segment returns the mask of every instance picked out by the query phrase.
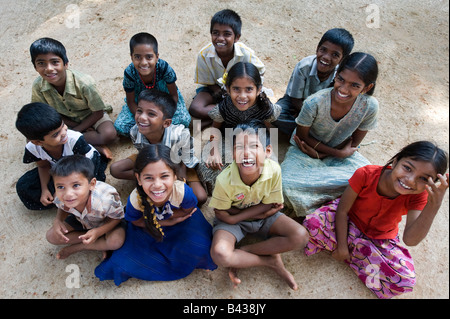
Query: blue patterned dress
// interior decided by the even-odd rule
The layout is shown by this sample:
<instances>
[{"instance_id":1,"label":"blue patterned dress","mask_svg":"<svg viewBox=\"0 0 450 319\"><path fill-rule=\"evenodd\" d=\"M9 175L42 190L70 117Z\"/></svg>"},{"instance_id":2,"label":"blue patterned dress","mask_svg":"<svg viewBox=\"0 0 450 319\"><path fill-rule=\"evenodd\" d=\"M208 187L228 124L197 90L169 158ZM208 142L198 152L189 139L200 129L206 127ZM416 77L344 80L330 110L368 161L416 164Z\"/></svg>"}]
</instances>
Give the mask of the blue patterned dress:
<instances>
[{"instance_id":1,"label":"blue patterned dress","mask_svg":"<svg viewBox=\"0 0 450 319\"><path fill-rule=\"evenodd\" d=\"M168 93L167 84L175 83L177 79L175 71L172 68L166 61L159 59L156 65L156 82L154 89ZM139 94L146 88L140 77L138 72L132 62L124 71L123 87L126 92L135 92L135 100L136 104ZM121 112L119 113L114 125L118 133L122 135L129 136L130 129L136 124L134 116L129 109L128 105L126 103L122 108ZM191 118L183 97L177 86L178 98L177 109L172 119L172 124L181 124L188 128L191 120Z\"/></svg>"}]
</instances>

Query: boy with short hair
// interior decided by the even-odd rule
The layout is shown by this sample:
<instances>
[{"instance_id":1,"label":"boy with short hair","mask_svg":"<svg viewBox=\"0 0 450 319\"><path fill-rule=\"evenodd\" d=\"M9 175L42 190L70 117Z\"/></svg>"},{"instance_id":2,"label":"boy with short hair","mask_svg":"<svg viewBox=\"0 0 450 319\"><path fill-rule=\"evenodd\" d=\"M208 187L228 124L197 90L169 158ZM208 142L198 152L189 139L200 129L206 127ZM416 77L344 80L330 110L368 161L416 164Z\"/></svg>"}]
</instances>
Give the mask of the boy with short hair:
<instances>
[{"instance_id":1,"label":"boy with short hair","mask_svg":"<svg viewBox=\"0 0 450 319\"><path fill-rule=\"evenodd\" d=\"M271 268L285 280L292 289L297 290L298 286L292 274L285 268L279 253L304 248L310 236L303 226L279 211L283 206L283 200L281 180L281 170L279 164L269 158L272 151L268 134L261 134L261 130L267 130L262 123L238 124L235 130L234 145L234 161L218 176L209 206L214 208L215 214L211 255L216 265L230 268L230 278L235 286L241 282L236 275L235 269L257 266L267 266ZM236 248L235 245L249 233L255 233L269 238L264 241Z\"/></svg>"},{"instance_id":2,"label":"boy with short hair","mask_svg":"<svg viewBox=\"0 0 450 319\"><path fill-rule=\"evenodd\" d=\"M145 32L134 34L130 40L129 45L131 62L124 71L123 86L126 96L126 103L118 115L114 125L118 133L128 137L131 129L136 124L134 119L139 95L143 90L149 89L162 91L170 94L177 106L176 111L172 118L173 124L182 124L188 128L191 120L190 115L186 107L184 99L176 84L177 78L175 71L167 62L159 57L158 42L154 36Z\"/></svg>"},{"instance_id":3,"label":"boy with short hair","mask_svg":"<svg viewBox=\"0 0 450 319\"><path fill-rule=\"evenodd\" d=\"M195 168L199 161L194 154L194 144L193 139L188 128L180 124L176 125L172 123L172 119L177 107L175 102L169 94L158 90L143 90L139 96L135 117L135 124L130 131L131 140L138 151L148 144L156 144L161 143L171 148L174 162L180 163L180 167L176 177L181 179L185 178L188 185L192 188L194 193L197 197L199 207L206 202L207 198L206 192L198 178ZM110 172L113 177L120 179L135 180L134 165L137 155L137 153L125 159L112 163L110 167Z\"/></svg>"},{"instance_id":4,"label":"boy with short hair","mask_svg":"<svg viewBox=\"0 0 450 319\"><path fill-rule=\"evenodd\" d=\"M295 119L298 115L302 107L303 101L309 96L318 91L328 87L333 80L339 64L352 50L354 45L354 40L351 34L347 30L340 28L335 28L327 31L320 40L316 50L316 54L306 57L297 63L292 73L284 96L277 101L277 104L281 106L282 112L277 120L272 124L277 127L284 133L290 136L296 127Z\"/></svg>"},{"instance_id":5,"label":"boy with short hair","mask_svg":"<svg viewBox=\"0 0 450 319\"><path fill-rule=\"evenodd\" d=\"M58 245L70 244L58 251L57 258L64 259L74 253L84 250L94 250L103 251L103 257L106 258L106 251L120 249L125 239L125 224L123 223L124 211L119 195L115 188L101 181L97 181L94 175L94 165L90 160L81 155L74 155L61 158L51 170L51 174L53 178L56 191L54 202L58 209L53 225L47 232L46 237L51 244Z\"/></svg>"},{"instance_id":6,"label":"boy with short hair","mask_svg":"<svg viewBox=\"0 0 450 319\"><path fill-rule=\"evenodd\" d=\"M24 174L18 181L16 185L17 194L26 207L31 210L42 210L54 207L53 202L54 187L53 182L49 173L50 168L62 157L76 154L80 154L88 158L94 163L95 169L95 177L99 180L104 181L106 177L104 172L107 165L106 159L99 154L91 145L86 142L82 134L67 128L60 115L55 109L48 105L43 103L31 103L22 107L17 116L16 123L16 128L27 138L28 142L26 145L23 160L24 163L31 163L36 162L38 167Z\"/></svg>"},{"instance_id":7,"label":"boy with short hair","mask_svg":"<svg viewBox=\"0 0 450 319\"><path fill-rule=\"evenodd\" d=\"M106 112L112 110L110 106L105 105L96 87L94 79L90 76L68 68L68 60L65 48L62 43L54 39L48 38L40 38L31 44L30 49L30 53L33 65L40 76L34 82L32 88L32 102L40 102L48 104L56 109L60 113L68 127L76 131L82 132L87 142L93 145L108 158L112 158L111 152L105 145L112 143L116 139L117 134L112 121Z\"/></svg>"},{"instance_id":8,"label":"boy with short hair","mask_svg":"<svg viewBox=\"0 0 450 319\"><path fill-rule=\"evenodd\" d=\"M190 106L189 111L191 115L201 120L203 128L212 124L212 120L209 118L208 113L215 105L218 102L217 97L221 91L221 87L225 84L224 76L236 62L249 62L255 65L258 69L262 77L265 72L265 67L259 58L255 55L254 51L241 42L238 42L241 36L241 28L242 24L240 16L232 10L226 9L218 12L212 17L210 27L211 43L202 48L197 57L194 81L197 85L196 95L193 100Z\"/></svg>"}]
</instances>

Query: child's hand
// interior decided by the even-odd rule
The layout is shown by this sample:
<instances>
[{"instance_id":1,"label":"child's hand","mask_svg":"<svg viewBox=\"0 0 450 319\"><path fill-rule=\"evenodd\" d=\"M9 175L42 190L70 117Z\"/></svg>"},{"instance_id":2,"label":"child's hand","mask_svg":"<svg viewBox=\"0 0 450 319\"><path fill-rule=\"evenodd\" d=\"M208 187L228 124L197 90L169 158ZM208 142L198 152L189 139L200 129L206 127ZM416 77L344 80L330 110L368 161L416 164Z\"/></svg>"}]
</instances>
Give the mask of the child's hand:
<instances>
[{"instance_id":1,"label":"child's hand","mask_svg":"<svg viewBox=\"0 0 450 319\"><path fill-rule=\"evenodd\" d=\"M63 241L67 243L69 242L69 238L64 235L68 233L68 231L64 223L64 222L61 221L57 219L55 219L53 223L54 232L55 232L57 236L61 238L62 240Z\"/></svg>"},{"instance_id":2,"label":"child's hand","mask_svg":"<svg viewBox=\"0 0 450 319\"><path fill-rule=\"evenodd\" d=\"M190 213L183 216L177 216L173 215L168 219L160 221L159 224L162 226L172 226L176 224L180 223L191 217L192 215L196 210L196 208L190 212Z\"/></svg>"},{"instance_id":3,"label":"child's hand","mask_svg":"<svg viewBox=\"0 0 450 319\"><path fill-rule=\"evenodd\" d=\"M332 252L332 256L335 260L343 262L348 261L350 261L350 256L349 252L348 247L345 246L341 248L338 248L341 246L337 246L339 247Z\"/></svg>"},{"instance_id":4,"label":"child's hand","mask_svg":"<svg viewBox=\"0 0 450 319\"><path fill-rule=\"evenodd\" d=\"M43 190L42 190L41 194L40 201L44 206L48 206L48 205L52 204L54 199L52 193L47 189Z\"/></svg>"},{"instance_id":5,"label":"child's hand","mask_svg":"<svg viewBox=\"0 0 450 319\"><path fill-rule=\"evenodd\" d=\"M216 170L221 170L223 166L222 161L222 159L220 155L210 155L207 160L206 162L206 166L209 168Z\"/></svg>"},{"instance_id":6,"label":"child's hand","mask_svg":"<svg viewBox=\"0 0 450 319\"><path fill-rule=\"evenodd\" d=\"M340 158L346 158L352 155L359 148L355 147L352 147L352 138L349 138L348 142L345 144L343 148L339 150L337 157Z\"/></svg>"},{"instance_id":7,"label":"child's hand","mask_svg":"<svg viewBox=\"0 0 450 319\"><path fill-rule=\"evenodd\" d=\"M438 178L440 183L439 185L433 181L431 177L428 178L428 184L426 185L426 189L428 193L428 204L432 205L434 207L439 208L441 205L445 193L449 186L449 176L448 172L445 176L445 177L440 174L437 175Z\"/></svg>"},{"instance_id":8,"label":"child's hand","mask_svg":"<svg viewBox=\"0 0 450 319\"><path fill-rule=\"evenodd\" d=\"M319 159L320 159L322 154L316 151L313 147L309 146L306 142L302 141L297 135L294 135L294 140L301 151L307 155L312 158Z\"/></svg>"},{"instance_id":9,"label":"child's hand","mask_svg":"<svg viewBox=\"0 0 450 319\"><path fill-rule=\"evenodd\" d=\"M84 234L79 236L78 238L82 240L82 243L87 245L88 244L94 243L97 239L99 237L100 237L96 229L95 228L88 231Z\"/></svg>"},{"instance_id":10,"label":"child's hand","mask_svg":"<svg viewBox=\"0 0 450 319\"><path fill-rule=\"evenodd\" d=\"M273 215L282 209L285 206L281 203L273 203L271 208L265 212L259 215L255 216L255 218L260 219L264 219Z\"/></svg>"},{"instance_id":11,"label":"child's hand","mask_svg":"<svg viewBox=\"0 0 450 319\"><path fill-rule=\"evenodd\" d=\"M181 208L173 209L173 213L172 217L174 218L183 217L187 215L191 215L198 209L195 207L189 208L185 208L179 207Z\"/></svg>"}]
</instances>

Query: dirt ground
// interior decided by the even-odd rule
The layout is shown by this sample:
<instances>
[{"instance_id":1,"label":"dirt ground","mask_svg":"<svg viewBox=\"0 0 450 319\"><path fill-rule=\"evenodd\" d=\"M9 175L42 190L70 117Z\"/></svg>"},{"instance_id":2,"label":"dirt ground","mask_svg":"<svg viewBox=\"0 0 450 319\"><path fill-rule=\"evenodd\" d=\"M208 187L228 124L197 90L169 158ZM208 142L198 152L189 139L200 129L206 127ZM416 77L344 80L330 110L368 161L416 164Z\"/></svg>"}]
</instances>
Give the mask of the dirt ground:
<instances>
[{"instance_id":1,"label":"dirt ground","mask_svg":"<svg viewBox=\"0 0 450 319\"><path fill-rule=\"evenodd\" d=\"M32 81L38 76L30 61L29 46L34 40L46 36L58 39L66 46L71 68L90 74L95 78L104 100L115 108L111 116L115 119L123 104L124 92L122 88L123 70L130 62L128 43L131 36L140 31L150 32L158 38L160 56L174 68L178 77L177 84L189 106L195 91L193 76L197 51L210 41L209 22L214 13L225 8L235 9L242 16L243 24L241 40L254 50L266 65L265 85L274 91L273 102L282 96L294 66L301 58L314 53L321 35L331 27L347 28L355 38L355 51L367 51L379 60L380 74L374 96L380 101L379 127L367 135L360 152L375 164L383 164L403 146L419 139L433 140L448 152L449 146L449 4L448 0L435 1L341 0L330 1L278 0L244 1L237 0L207 1L181 0L164 1L98 0L67 1L21 0L12 2L0 0L0 115L1 178L0 273L0 298L182 298L191 299L214 298L252 298L297 299L320 298L375 298L346 265L336 262L326 252L306 258L299 250L283 254L286 266L294 275L300 287L298 291L292 291L271 271L265 268L240 270L242 284L235 290L229 282L226 269L218 269L212 272L197 270L185 279L172 282L148 282L131 279L117 288L112 281L100 282L93 272L100 261L101 254L97 252L82 252L62 261L55 258L58 248L45 241L45 232L51 225L56 211L36 212L26 210L16 195L15 184L19 177L34 166L22 164L25 139L15 128L15 119L20 108L30 101ZM449 298L449 199L448 192L426 240L409 250L415 261L417 284L413 292L397 298ZM112 146L115 160L123 158L134 152L130 140L122 139ZM111 178L108 169L107 181L120 191L124 203L134 185ZM213 218L212 210L205 205L202 210L209 221ZM288 144L282 140L280 147L281 160ZM78 281L70 281L79 271L79 288L73 287Z\"/></svg>"}]
</instances>

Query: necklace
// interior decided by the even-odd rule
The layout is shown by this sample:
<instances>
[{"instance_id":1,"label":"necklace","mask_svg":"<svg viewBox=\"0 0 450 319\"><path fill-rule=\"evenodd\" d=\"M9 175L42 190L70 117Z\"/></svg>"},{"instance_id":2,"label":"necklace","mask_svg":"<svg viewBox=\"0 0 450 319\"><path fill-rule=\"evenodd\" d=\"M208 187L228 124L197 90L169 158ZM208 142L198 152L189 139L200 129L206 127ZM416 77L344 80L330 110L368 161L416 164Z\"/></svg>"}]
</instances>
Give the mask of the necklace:
<instances>
[{"instance_id":1,"label":"necklace","mask_svg":"<svg viewBox=\"0 0 450 319\"><path fill-rule=\"evenodd\" d=\"M152 86L151 84L150 86L145 83L142 78L140 74L139 75L140 79L142 83L145 87L146 89L150 89L149 90L154 88L155 87L156 79L156 70L155 68L153 80L152 82Z\"/></svg>"}]
</instances>

